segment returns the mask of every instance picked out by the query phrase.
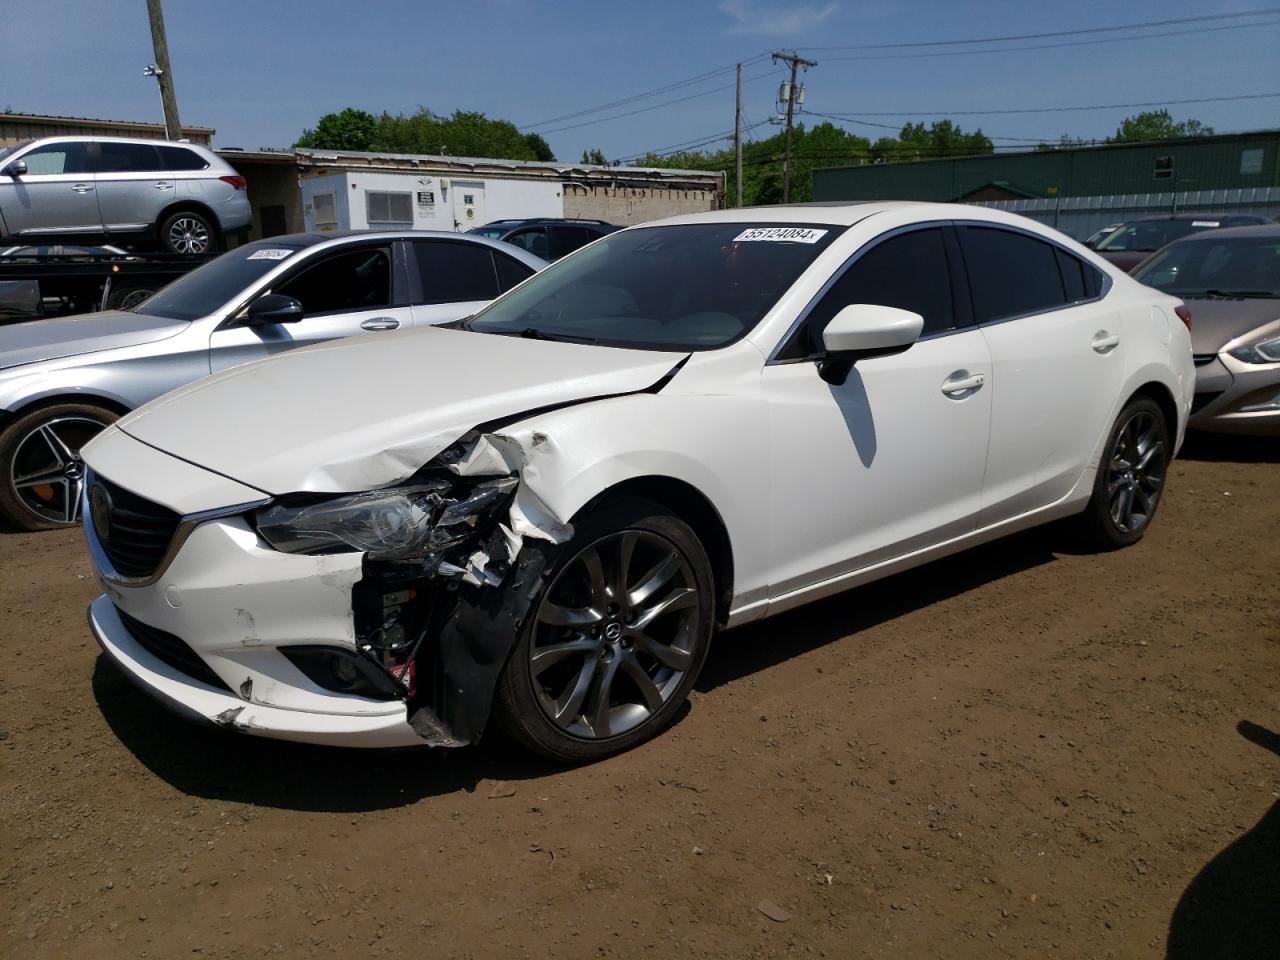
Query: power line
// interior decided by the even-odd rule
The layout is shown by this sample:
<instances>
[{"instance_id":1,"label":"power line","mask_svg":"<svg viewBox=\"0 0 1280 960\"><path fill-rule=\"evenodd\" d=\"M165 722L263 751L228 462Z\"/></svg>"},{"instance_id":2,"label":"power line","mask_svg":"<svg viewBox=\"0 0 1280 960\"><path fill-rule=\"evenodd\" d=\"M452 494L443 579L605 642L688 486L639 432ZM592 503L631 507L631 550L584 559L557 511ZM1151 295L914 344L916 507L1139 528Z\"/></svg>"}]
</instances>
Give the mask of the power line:
<instances>
[{"instance_id":1,"label":"power line","mask_svg":"<svg viewBox=\"0 0 1280 960\"><path fill-rule=\"evenodd\" d=\"M1188 30L1169 31L1124 37L1110 37L1055 43L968 50L888 54L864 56L824 56L824 62L858 62L986 55L1104 44L1110 44L1187 35L1201 35L1205 33L1249 29L1280 24L1280 20L1262 20L1249 23L1197 28Z\"/></svg>"},{"instance_id":2,"label":"power line","mask_svg":"<svg viewBox=\"0 0 1280 960\"><path fill-rule=\"evenodd\" d=\"M948 109L919 111L870 111L827 115L838 119L853 119L864 117L958 116L1027 114L1168 106L1205 103L1253 100L1280 97L1280 92L1267 93L1123 103L1025 108L1001 108L985 110L952 110Z\"/></svg>"},{"instance_id":3,"label":"power line","mask_svg":"<svg viewBox=\"0 0 1280 960\"><path fill-rule=\"evenodd\" d=\"M919 48L1042 39L1112 32L1255 17L1280 13L1280 8L1274 7L1247 11L1123 24L1049 32L964 39L811 47L805 48L812 50L862 50Z\"/></svg>"},{"instance_id":4,"label":"power line","mask_svg":"<svg viewBox=\"0 0 1280 960\"><path fill-rule=\"evenodd\" d=\"M719 68L651 90L590 108L558 116L532 123L520 125L520 130L531 130L542 126L596 113L626 105L709 80L724 73L736 71L737 64ZM762 53L743 61L744 66L760 62L768 57L768 53Z\"/></svg>"},{"instance_id":5,"label":"power line","mask_svg":"<svg viewBox=\"0 0 1280 960\"><path fill-rule=\"evenodd\" d=\"M733 137L734 130L728 130L712 136L630 154L616 160L615 163L623 163L649 156L663 157L709 145ZM761 121L753 124L746 121L744 128L744 136L757 127L766 125L769 121Z\"/></svg>"}]
</instances>

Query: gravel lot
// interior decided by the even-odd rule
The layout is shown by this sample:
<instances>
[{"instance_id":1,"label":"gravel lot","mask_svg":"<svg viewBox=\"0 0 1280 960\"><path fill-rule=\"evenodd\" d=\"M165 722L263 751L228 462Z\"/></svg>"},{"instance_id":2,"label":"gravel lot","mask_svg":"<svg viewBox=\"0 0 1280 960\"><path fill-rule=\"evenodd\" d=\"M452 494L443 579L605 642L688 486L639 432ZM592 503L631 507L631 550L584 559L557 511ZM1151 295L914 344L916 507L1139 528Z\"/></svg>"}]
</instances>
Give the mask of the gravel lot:
<instances>
[{"instance_id":1,"label":"gravel lot","mask_svg":"<svg viewBox=\"0 0 1280 960\"><path fill-rule=\"evenodd\" d=\"M0 535L0 956L23 958L338 956L637 956L664 953L701 957L1275 956L1280 933L1280 444L1194 442L1176 465L1156 527L1137 548L1102 556L1076 553L1060 529L1033 531L719 638L690 709L666 736L625 756L585 769L553 768L495 738L472 751L369 754L279 744L193 728L155 707L101 660L84 624L84 607L96 592L78 532Z\"/></svg>"}]
</instances>

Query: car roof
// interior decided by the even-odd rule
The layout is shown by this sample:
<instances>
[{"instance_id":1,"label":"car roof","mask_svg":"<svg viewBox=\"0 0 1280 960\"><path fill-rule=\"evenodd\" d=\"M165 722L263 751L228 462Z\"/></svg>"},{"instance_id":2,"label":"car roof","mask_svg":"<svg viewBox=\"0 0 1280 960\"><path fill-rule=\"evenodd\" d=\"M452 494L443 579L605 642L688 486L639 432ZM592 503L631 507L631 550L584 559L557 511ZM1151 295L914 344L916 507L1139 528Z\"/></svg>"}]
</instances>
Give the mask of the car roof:
<instances>
[{"instance_id":1,"label":"car roof","mask_svg":"<svg viewBox=\"0 0 1280 960\"><path fill-rule=\"evenodd\" d=\"M327 244L337 245L343 242L362 240L440 240L460 241L487 246L524 261L527 265L540 269L545 265L545 261L517 247L478 235L451 231L399 230L357 230L353 229L330 232L308 232L280 235L253 241L249 245L269 247L273 245L286 246L301 250Z\"/></svg>"},{"instance_id":2,"label":"car roof","mask_svg":"<svg viewBox=\"0 0 1280 960\"><path fill-rule=\"evenodd\" d=\"M1258 224L1222 228L1194 233L1175 242L1182 243L1218 242L1223 239L1238 238L1280 238L1280 223Z\"/></svg>"},{"instance_id":3,"label":"car roof","mask_svg":"<svg viewBox=\"0 0 1280 960\"><path fill-rule=\"evenodd\" d=\"M160 146L169 146L194 149L212 154L212 148L205 145L184 140L174 141L155 138L137 137L121 137L71 134L61 134L36 138L26 142L26 146L35 146L41 144L53 142L88 142L111 143L142 143Z\"/></svg>"},{"instance_id":4,"label":"car roof","mask_svg":"<svg viewBox=\"0 0 1280 960\"><path fill-rule=\"evenodd\" d=\"M1197 221L1219 221L1244 217L1265 220L1265 218L1255 214L1237 213L1192 213L1161 215L1142 217L1130 222L1144 222Z\"/></svg>"},{"instance_id":5,"label":"car roof","mask_svg":"<svg viewBox=\"0 0 1280 960\"><path fill-rule=\"evenodd\" d=\"M836 226L851 226L878 214L893 211L913 210L922 218L941 220L982 220L1025 228L1029 222L1042 228L1046 225L995 208L965 204L897 200L893 201L850 201L806 203L738 208L674 216L637 225L641 227L702 223L767 223L826 224Z\"/></svg>"}]
</instances>

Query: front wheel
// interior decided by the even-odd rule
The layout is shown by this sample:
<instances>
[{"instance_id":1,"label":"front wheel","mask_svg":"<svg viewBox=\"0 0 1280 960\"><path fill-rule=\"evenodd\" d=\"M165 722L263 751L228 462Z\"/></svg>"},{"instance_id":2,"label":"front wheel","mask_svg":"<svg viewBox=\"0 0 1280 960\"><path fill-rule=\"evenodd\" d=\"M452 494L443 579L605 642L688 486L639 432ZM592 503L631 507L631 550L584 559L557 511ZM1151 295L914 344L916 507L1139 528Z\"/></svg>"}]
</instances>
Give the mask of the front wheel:
<instances>
[{"instance_id":1,"label":"front wheel","mask_svg":"<svg viewBox=\"0 0 1280 960\"><path fill-rule=\"evenodd\" d=\"M708 652L714 625L714 582L706 554L690 526L655 504L631 498L619 500L575 522L575 536L558 550L498 684L499 721L515 738L543 755L565 762L589 762L624 751L656 735L670 723L690 692Z\"/></svg>"},{"instance_id":2,"label":"front wheel","mask_svg":"<svg viewBox=\"0 0 1280 960\"><path fill-rule=\"evenodd\" d=\"M19 529L32 531L74 525L79 521L84 469L80 456L81 447L118 418L115 412L93 405L65 403L44 407L17 419L0 432L0 517Z\"/></svg>"},{"instance_id":3,"label":"front wheel","mask_svg":"<svg viewBox=\"0 0 1280 960\"><path fill-rule=\"evenodd\" d=\"M1163 490L1172 453L1167 422L1158 404L1146 397L1139 397L1123 409L1112 428L1096 476L1092 498L1079 519L1083 532L1093 545L1102 549L1114 549L1130 545L1141 539L1155 515Z\"/></svg>"}]
</instances>

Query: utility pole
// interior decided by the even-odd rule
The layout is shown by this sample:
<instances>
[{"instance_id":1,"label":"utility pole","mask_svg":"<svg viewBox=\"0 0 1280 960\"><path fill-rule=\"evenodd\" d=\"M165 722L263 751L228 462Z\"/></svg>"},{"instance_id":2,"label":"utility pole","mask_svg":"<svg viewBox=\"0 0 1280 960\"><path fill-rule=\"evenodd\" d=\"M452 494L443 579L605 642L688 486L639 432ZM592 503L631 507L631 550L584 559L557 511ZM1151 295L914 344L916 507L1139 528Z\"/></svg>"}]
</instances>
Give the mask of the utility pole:
<instances>
[{"instance_id":1,"label":"utility pole","mask_svg":"<svg viewBox=\"0 0 1280 960\"><path fill-rule=\"evenodd\" d=\"M171 66L168 53L161 0L147 0L148 10L156 63L144 73L157 77L161 95L167 139L174 141L182 139L182 133L173 85Z\"/></svg>"},{"instance_id":2,"label":"utility pole","mask_svg":"<svg viewBox=\"0 0 1280 960\"><path fill-rule=\"evenodd\" d=\"M789 203L791 175L791 151L794 108L797 98L797 73L800 68L816 67L818 62L800 57L794 53L788 54L773 52L773 62L783 61L790 65L790 81L786 88L786 128L784 162L783 203Z\"/></svg>"},{"instance_id":3,"label":"utility pole","mask_svg":"<svg viewBox=\"0 0 1280 960\"><path fill-rule=\"evenodd\" d=\"M743 79L743 66L740 62L737 66L735 129L735 157L736 207L740 209L743 205L743 143L743 118L742 101Z\"/></svg>"}]
</instances>

